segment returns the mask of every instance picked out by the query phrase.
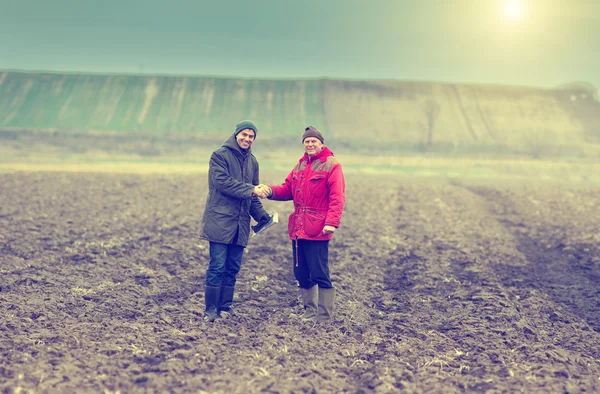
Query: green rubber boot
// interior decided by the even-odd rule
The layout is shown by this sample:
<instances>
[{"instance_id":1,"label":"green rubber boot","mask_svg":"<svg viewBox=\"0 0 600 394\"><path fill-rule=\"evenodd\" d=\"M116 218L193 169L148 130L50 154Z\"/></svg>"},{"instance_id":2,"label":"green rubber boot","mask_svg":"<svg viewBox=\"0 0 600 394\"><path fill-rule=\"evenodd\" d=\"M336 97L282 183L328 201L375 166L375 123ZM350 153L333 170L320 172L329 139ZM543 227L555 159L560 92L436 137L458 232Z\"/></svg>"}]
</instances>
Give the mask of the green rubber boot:
<instances>
[{"instance_id":1,"label":"green rubber boot","mask_svg":"<svg viewBox=\"0 0 600 394\"><path fill-rule=\"evenodd\" d=\"M333 306L335 298L335 288L318 288L318 314L314 317L314 321L322 322L331 321L333 314Z\"/></svg>"},{"instance_id":2,"label":"green rubber boot","mask_svg":"<svg viewBox=\"0 0 600 394\"><path fill-rule=\"evenodd\" d=\"M301 295L304 309L304 312L300 318L304 321L313 321L317 315L318 309L318 286L314 285L311 289L306 289L300 288Z\"/></svg>"}]
</instances>

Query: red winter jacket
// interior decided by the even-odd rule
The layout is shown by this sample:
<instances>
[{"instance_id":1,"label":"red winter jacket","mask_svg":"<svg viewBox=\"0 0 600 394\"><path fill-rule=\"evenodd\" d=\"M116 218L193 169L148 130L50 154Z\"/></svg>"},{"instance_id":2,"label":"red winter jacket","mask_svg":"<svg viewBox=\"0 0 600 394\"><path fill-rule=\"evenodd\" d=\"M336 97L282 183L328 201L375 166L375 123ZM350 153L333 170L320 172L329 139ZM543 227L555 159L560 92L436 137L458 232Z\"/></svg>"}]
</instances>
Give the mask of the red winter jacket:
<instances>
[{"instance_id":1,"label":"red winter jacket","mask_svg":"<svg viewBox=\"0 0 600 394\"><path fill-rule=\"evenodd\" d=\"M284 201L293 199L295 210L289 215L288 230L291 239L322 240L330 240L334 234L323 234L323 227L327 225L339 227L345 203L345 183L341 165L328 148L324 147L320 153L309 158L306 153L288 175L284 183L278 186L271 186L272 192L270 199Z\"/></svg>"}]
</instances>

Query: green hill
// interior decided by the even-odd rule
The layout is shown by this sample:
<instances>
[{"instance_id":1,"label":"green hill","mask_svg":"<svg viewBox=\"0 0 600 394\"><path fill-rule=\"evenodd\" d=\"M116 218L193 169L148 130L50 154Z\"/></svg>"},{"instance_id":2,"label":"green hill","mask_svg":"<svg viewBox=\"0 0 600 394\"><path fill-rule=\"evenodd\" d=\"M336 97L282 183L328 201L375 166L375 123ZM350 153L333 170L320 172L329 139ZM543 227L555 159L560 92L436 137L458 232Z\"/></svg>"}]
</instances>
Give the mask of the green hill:
<instances>
[{"instance_id":1,"label":"green hill","mask_svg":"<svg viewBox=\"0 0 600 394\"><path fill-rule=\"evenodd\" d=\"M0 72L0 129L12 133L55 131L66 133L101 135L141 135L159 138L183 136L222 136L229 133L238 119L253 118L259 126L261 140L280 140L292 135L299 135L307 124L312 124L324 130L329 141L350 149L393 150L397 149L450 151L461 150L494 150L585 154L589 151L597 152L600 145L600 103L594 88L583 84L573 84L551 89L524 87L393 81L287 80L241 79L206 77L174 76L97 75L11 72Z\"/></svg>"},{"instance_id":2,"label":"green hill","mask_svg":"<svg viewBox=\"0 0 600 394\"><path fill-rule=\"evenodd\" d=\"M323 123L323 84L319 81L280 81L190 77L53 74L42 74L5 72L0 75L0 127L7 129L112 132L184 133L220 133L231 129L236 120L247 118L255 119L263 128L281 133L293 132L306 122Z\"/></svg>"}]
</instances>

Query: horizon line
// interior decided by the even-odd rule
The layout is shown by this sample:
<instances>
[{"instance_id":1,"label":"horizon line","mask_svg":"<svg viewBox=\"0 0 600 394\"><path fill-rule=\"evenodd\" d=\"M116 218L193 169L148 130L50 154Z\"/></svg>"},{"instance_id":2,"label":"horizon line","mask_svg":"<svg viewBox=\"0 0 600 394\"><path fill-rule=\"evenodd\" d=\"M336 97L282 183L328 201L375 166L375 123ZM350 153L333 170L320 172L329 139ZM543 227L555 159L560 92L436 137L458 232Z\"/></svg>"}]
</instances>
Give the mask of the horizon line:
<instances>
[{"instance_id":1,"label":"horizon line","mask_svg":"<svg viewBox=\"0 0 600 394\"><path fill-rule=\"evenodd\" d=\"M184 77L199 78L230 79L247 80L278 81L329 81L352 82L390 82L413 83L427 83L443 85L466 85L521 88L527 88L549 90L556 90L563 89L570 86L591 89L594 93L598 93L598 89L593 83L586 81L572 81L553 86L526 85L476 82L453 82L434 80L406 79L398 79L390 78L386 79L354 78L342 78L326 76L316 77L256 77L225 75L190 74L154 73L132 72L73 71L34 69L26 69L9 68L5 69L0 69L0 73L12 72L12 73L35 74L83 75L110 76L160 77L186 78Z\"/></svg>"}]
</instances>

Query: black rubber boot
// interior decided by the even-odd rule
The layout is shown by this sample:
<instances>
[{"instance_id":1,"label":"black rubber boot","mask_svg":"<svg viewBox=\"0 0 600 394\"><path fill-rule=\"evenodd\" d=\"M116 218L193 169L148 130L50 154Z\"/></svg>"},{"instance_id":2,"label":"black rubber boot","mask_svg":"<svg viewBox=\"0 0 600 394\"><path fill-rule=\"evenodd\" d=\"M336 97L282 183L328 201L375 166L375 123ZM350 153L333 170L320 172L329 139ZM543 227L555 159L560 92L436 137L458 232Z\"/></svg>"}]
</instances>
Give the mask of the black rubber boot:
<instances>
[{"instance_id":1,"label":"black rubber boot","mask_svg":"<svg viewBox=\"0 0 600 394\"><path fill-rule=\"evenodd\" d=\"M226 313L231 315L235 315L232 305L234 294L234 286L222 286L221 288L218 306L217 311L219 315L222 313Z\"/></svg>"},{"instance_id":2,"label":"black rubber boot","mask_svg":"<svg viewBox=\"0 0 600 394\"><path fill-rule=\"evenodd\" d=\"M205 307L204 320L212 322L218 317L217 305L220 291L220 287L206 286L205 291Z\"/></svg>"}]
</instances>

